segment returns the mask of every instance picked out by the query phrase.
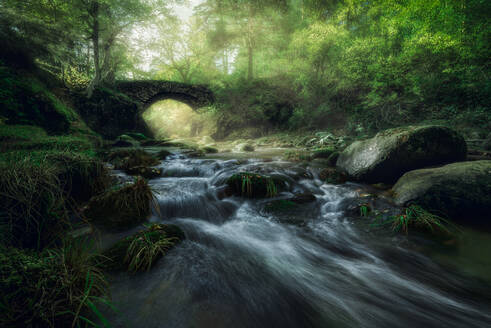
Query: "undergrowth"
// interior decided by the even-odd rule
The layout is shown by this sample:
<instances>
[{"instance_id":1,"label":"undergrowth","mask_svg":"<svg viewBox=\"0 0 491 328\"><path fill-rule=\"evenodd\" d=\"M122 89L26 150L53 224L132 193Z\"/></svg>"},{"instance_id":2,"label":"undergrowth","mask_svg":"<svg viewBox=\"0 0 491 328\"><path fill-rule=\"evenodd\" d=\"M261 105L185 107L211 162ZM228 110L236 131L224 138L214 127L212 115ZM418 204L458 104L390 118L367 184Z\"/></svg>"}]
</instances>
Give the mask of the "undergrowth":
<instances>
[{"instance_id":1,"label":"undergrowth","mask_svg":"<svg viewBox=\"0 0 491 328\"><path fill-rule=\"evenodd\" d=\"M110 325L98 309L99 304L109 305L107 283L102 272L97 265L98 260L96 256L88 252L86 246L79 242L66 241L61 247L40 252L22 250L11 247L0 246L0 285L2 292L0 299L0 327L99 327L94 318L106 327Z\"/></svg>"}]
</instances>

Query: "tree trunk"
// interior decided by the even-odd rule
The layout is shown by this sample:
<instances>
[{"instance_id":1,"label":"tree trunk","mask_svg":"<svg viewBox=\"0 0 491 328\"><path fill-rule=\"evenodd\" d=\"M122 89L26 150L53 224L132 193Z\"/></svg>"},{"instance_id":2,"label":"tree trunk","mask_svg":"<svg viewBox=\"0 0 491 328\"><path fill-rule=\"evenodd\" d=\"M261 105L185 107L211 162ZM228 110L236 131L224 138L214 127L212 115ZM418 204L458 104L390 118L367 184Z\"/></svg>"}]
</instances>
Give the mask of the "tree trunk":
<instances>
[{"instance_id":1,"label":"tree trunk","mask_svg":"<svg viewBox=\"0 0 491 328\"><path fill-rule=\"evenodd\" d=\"M250 82L253 78L253 63L254 65L253 58L253 48L252 46L248 46L248 79Z\"/></svg>"},{"instance_id":2,"label":"tree trunk","mask_svg":"<svg viewBox=\"0 0 491 328\"><path fill-rule=\"evenodd\" d=\"M92 4L92 8L90 9L90 13L93 18L92 33L91 40L92 38L94 61L95 75L88 88L87 94L90 99L95 88L100 82L101 78L99 45L99 2L95 0Z\"/></svg>"}]
</instances>

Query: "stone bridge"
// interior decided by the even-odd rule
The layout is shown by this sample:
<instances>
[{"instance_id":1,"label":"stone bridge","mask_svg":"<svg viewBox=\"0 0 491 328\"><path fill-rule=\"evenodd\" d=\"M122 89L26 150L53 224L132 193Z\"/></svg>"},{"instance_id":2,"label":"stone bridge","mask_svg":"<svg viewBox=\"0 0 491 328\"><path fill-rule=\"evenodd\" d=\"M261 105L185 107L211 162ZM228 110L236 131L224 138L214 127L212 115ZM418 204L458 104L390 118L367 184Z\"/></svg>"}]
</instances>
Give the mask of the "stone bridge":
<instances>
[{"instance_id":1,"label":"stone bridge","mask_svg":"<svg viewBox=\"0 0 491 328\"><path fill-rule=\"evenodd\" d=\"M145 109L152 104L160 100L169 99L177 100L187 104L194 109L197 109L212 104L214 100L213 92L205 86L201 85L193 85L182 83L169 81L147 80L140 80L138 81L120 81L116 83L116 89L127 96L131 99L141 104L141 109Z\"/></svg>"},{"instance_id":2,"label":"stone bridge","mask_svg":"<svg viewBox=\"0 0 491 328\"><path fill-rule=\"evenodd\" d=\"M211 90L205 86L199 85L193 85L169 81L147 80L142 80L138 81L118 81L109 89L96 89L91 99L87 99L85 96L76 98L76 106L79 112L88 126L106 138L111 139L127 132L141 132L151 136L151 132L148 128L142 117L143 112L151 105L160 100L171 99L183 102L195 110L214 103L214 96ZM121 94L127 96L122 98Z\"/></svg>"}]
</instances>

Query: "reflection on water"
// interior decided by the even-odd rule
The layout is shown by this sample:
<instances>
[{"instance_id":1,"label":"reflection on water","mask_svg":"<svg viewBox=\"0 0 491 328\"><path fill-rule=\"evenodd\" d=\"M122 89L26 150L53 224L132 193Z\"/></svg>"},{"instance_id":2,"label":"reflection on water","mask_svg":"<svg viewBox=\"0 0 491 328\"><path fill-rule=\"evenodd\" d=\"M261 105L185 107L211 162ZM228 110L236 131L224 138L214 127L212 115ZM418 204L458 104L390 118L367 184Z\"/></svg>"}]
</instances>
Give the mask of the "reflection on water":
<instances>
[{"instance_id":1,"label":"reflection on water","mask_svg":"<svg viewBox=\"0 0 491 328\"><path fill-rule=\"evenodd\" d=\"M355 185L338 186L327 185L316 179L301 180L303 176L316 176L316 172L295 164L277 161L218 159L189 159L179 156L162 163L163 177L152 181L164 217L162 221L178 224L186 232L187 240L174 249L149 272L136 275L118 274L112 277L112 297L120 312L108 315L116 327L235 327L239 328L280 327L487 327L491 319L491 289L489 283L475 278L489 272L490 262L482 254L490 244L488 235L473 235L473 243L465 244L460 253L433 254L431 258L410 248L405 237L371 231L367 224L345 217L345 205L358 197ZM227 176L239 171L252 171L283 176L290 189L278 197L285 197L294 192L313 192L318 200L294 216L304 224L283 224L276 216L263 211L266 200L246 200L237 198L219 199L221 187ZM453 264L454 270L449 270L434 261L432 257ZM484 266L480 272L476 264ZM481 254L479 259L471 254Z\"/></svg>"}]
</instances>

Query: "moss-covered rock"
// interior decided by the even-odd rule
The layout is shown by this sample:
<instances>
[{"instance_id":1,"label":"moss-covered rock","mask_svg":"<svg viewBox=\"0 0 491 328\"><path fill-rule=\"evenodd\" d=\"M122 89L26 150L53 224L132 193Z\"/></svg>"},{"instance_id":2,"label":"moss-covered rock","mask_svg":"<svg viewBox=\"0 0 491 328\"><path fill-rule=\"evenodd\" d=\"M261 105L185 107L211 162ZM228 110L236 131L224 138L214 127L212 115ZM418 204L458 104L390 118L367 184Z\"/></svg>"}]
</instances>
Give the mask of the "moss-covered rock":
<instances>
[{"instance_id":1,"label":"moss-covered rock","mask_svg":"<svg viewBox=\"0 0 491 328\"><path fill-rule=\"evenodd\" d=\"M242 172L232 175L226 182L230 194L250 198L256 198L273 197L286 186L285 181L277 177L271 177L249 172Z\"/></svg>"},{"instance_id":2,"label":"moss-covered rock","mask_svg":"<svg viewBox=\"0 0 491 328\"><path fill-rule=\"evenodd\" d=\"M154 197L150 188L146 181L140 177L132 184L121 186L97 196L91 198L84 212L84 216L91 222L111 230L122 230L143 222L151 216L151 204Z\"/></svg>"},{"instance_id":3,"label":"moss-covered rock","mask_svg":"<svg viewBox=\"0 0 491 328\"><path fill-rule=\"evenodd\" d=\"M201 148L203 152L208 153L218 153L218 149L213 147L208 146L204 146L206 147Z\"/></svg>"},{"instance_id":4,"label":"moss-covered rock","mask_svg":"<svg viewBox=\"0 0 491 328\"><path fill-rule=\"evenodd\" d=\"M341 184L346 182L347 181L347 177L344 173L340 171L335 168L324 168L319 174L320 179L324 181L329 184Z\"/></svg>"},{"instance_id":5,"label":"moss-covered rock","mask_svg":"<svg viewBox=\"0 0 491 328\"><path fill-rule=\"evenodd\" d=\"M152 166L159 164L159 160L153 156L149 153L141 149L126 149L122 150L118 150L110 152L106 157L107 161L114 165L115 169L126 170L130 169L134 167L147 166L145 167Z\"/></svg>"},{"instance_id":6,"label":"moss-covered rock","mask_svg":"<svg viewBox=\"0 0 491 328\"><path fill-rule=\"evenodd\" d=\"M462 136L449 128L438 126L412 126L382 131L373 138L367 140L354 142L341 153L336 164L338 168L345 172L354 180L375 183L380 182L393 183L406 172L424 167L464 160L466 158L467 148L465 141Z\"/></svg>"},{"instance_id":7,"label":"moss-covered rock","mask_svg":"<svg viewBox=\"0 0 491 328\"><path fill-rule=\"evenodd\" d=\"M396 203L400 205L417 204L429 211L436 214L443 214L453 219L460 220L464 222L473 221L485 224L490 224L489 219L491 211L491 161L485 160L483 161L461 162L451 164L436 168L423 169L411 171L403 175L393 187Z\"/></svg>"},{"instance_id":8,"label":"moss-covered rock","mask_svg":"<svg viewBox=\"0 0 491 328\"><path fill-rule=\"evenodd\" d=\"M110 270L117 270L138 271L150 269L155 262L163 256L167 251L178 243L185 239L185 234L178 226L169 224L153 224L146 229L125 238L121 240L103 253L107 260L104 264L105 269Z\"/></svg>"}]
</instances>

